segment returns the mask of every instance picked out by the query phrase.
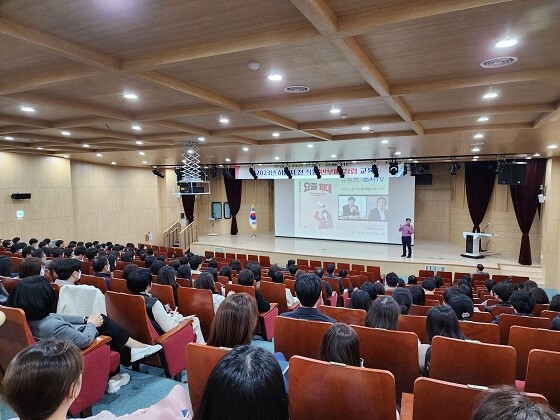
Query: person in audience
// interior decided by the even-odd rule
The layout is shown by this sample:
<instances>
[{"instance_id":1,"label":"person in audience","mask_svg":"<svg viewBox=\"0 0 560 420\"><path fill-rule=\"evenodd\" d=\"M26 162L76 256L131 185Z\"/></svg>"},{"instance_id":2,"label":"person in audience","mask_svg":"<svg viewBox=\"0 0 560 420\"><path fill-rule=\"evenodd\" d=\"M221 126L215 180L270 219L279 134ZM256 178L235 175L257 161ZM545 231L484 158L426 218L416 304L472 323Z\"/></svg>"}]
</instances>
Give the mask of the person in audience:
<instances>
[{"instance_id":1,"label":"person in audience","mask_svg":"<svg viewBox=\"0 0 560 420\"><path fill-rule=\"evenodd\" d=\"M414 275L410 275L408 278L408 282L406 283L411 284L417 284L417 277Z\"/></svg>"},{"instance_id":2,"label":"person in audience","mask_svg":"<svg viewBox=\"0 0 560 420\"><path fill-rule=\"evenodd\" d=\"M232 281L233 274L232 269L230 266L224 266L220 271L219 275L222 276L224 276L228 278L228 283L231 283Z\"/></svg>"},{"instance_id":3,"label":"person in audience","mask_svg":"<svg viewBox=\"0 0 560 420\"><path fill-rule=\"evenodd\" d=\"M413 304L419 306L425 306L425 303L426 297L424 289L419 285L414 285L408 290L411 292Z\"/></svg>"},{"instance_id":4,"label":"person in audience","mask_svg":"<svg viewBox=\"0 0 560 420\"><path fill-rule=\"evenodd\" d=\"M217 269L212 267L208 267L202 272L210 273L212 276L215 282L218 282L218 273Z\"/></svg>"},{"instance_id":5,"label":"person in audience","mask_svg":"<svg viewBox=\"0 0 560 420\"><path fill-rule=\"evenodd\" d=\"M50 261L49 267L51 275L51 282L53 282L54 283L58 278L56 271L56 268L62 259L62 257L56 257L51 260Z\"/></svg>"},{"instance_id":6,"label":"person in audience","mask_svg":"<svg viewBox=\"0 0 560 420\"><path fill-rule=\"evenodd\" d=\"M289 259L287 262L286 267L282 270L285 271L289 271L289 267L292 265L296 265L296 261L292 259Z\"/></svg>"},{"instance_id":7,"label":"person in audience","mask_svg":"<svg viewBox=\"0 0 560 420\"><path fill-rule=\"evenodd\" d=\"M560 294L557 294L553 296L550 301L549 310L552 311L560 312Z\"/></svg>"},{"instance_id":8,"label":"person in audience","mask_svg":"<svg viewBox=\"0 0 560 420\"><path fill-rule=\"evenodd\" d=\"M545 291L541 288L540 287L530 288L529 292L535 299L536 304L549 304L550 302L548 296Z\"/></svg>"},{"instance_id":9,"label":"person in audience","mask_svg":"<svg viewBox=\"0 0 560 420\"><path fill-rule=\"evenodd\" d=\"M483 392L475 399L472 416L472 420L558 420L558 417L552 409L546 405L536 403L513 387L511 386L502 386L496 389L490 389Z\"/></svg>"},{"instance_id":10,"label":"person in audience","mask_svg":"<svg viewBox=\"0 0 560 420\"><path fill-rule=\"evenodd\" d=\"M426 295L433 295L435 292L436 285L435 281L431 278L426 278L422 283L422 288L423 288Z\"/></svg>"},{"instance_id":11,"label":"person in audience","mask_svg":"<svg viewBox=\"0 0 560 420\"><path fill-rule=\"evenodd\" d=\"M385 286L385 290L391 291L396 289L398 286L398 277L395 272L390 272L385 275L385 281L386 285Z\"/></svg>"},{"instance_id":12,"label":"person in audience","mask_svg":"<svg viewBox=\"0 0 560 420\"><path fill-rule=\"evenodd\" d=\"M127 280L130 274L137 269L140 268L137 264L127 264L124 268L122 274L122 278L125 280Z\"/></svg>"},{"instance_id":13,"label":"person in audience","mask_svg":"<svg viewBox=\"0 0 560 420\"><path fill-rule=\"evenodd\" d=\"M149 269L153 263L157 260L155 256L153 255L147 255L145 259L144 260L144 266Z\"/></svg>"},{"instance_id":14,"label":"person in audience","mask_svg":"<svg viewBox=\"0 0 560 420\"><path fill-rule=\"evenodd\" d=\"M7 277L13 277L12 272L12 263L11 258L4 255L0 255L0 276ZM16 273L16 278L18 275L18 273Z\"/></svg>"},{"instance_id":15,"label":"person in audience","mask_svg":"<svg viewBox=\"0 0 560 420\"><path fill-rule=\"evenodd\" d=\"M371 305L366 316L365 323L366 327L390 330L397 330L398 318L400 314L400 309L398 304L392 297L386 296L379 296Z\"/></svg>"},{"instance_id":16,"label":"person in audience","mask_svg":"<svg viewBox=\"0 0 560 420\"><path fill-rule=\"evenodd\" d=\"M513 307L515 311L515 315L526 316L531 316L536 304L534 296L529 292L521 290L517 290L511 294L510 302Z\"/></svg>"},{"instance_id":17,"label":"person in audience","mask_svg":"<svg viewBox=\"0 0 560 420\"><path fill-rule=\"evenodd\" d=\"M191 274L200 274L200 270L203 262L202 257L197 255L193 255L189 261L189 264L191 268Z\"/></svg>"},{"instance_id":18,"label":"person in audience","mask_svg":"<svg viewBox=\"0 0 560 420\"><path fill-rule=\"evenodd\" d=\"M232 270L234 270L238 273L242 270L242 266L240 261L237 259L235 259L230 262L230 266Z\"/></svg>"},{"instance_id":19,"label":"person in audience","mask_svg":"<svg viewBox=\"0 0 560 420\"><path fill-rule=\"evenodd\" d=\"M288 267L288 271L291 276L295 276L295 275L298 270L298 268L296 264L293 264Z\"/></svg>"},{"instance_id":20,"label":"person in audience","mask_svg":"<svg viewBox=\"0 0 560 420\"><path fill-rule=\"evenodd\" d=\"M360 342L357 334L349 325L342 323L335 323L326 331L322 339L319 359L328 362L341 363L347 365L359 367L363 367L363 361L360 356Z\"/></svg>"},{"instance_id":21,"label":"person in audience","mask_svg":"<svg viewBox=\"0 0 560 420\"><path fill-rule=\"evenodd\" d=\"M288 398L286 393L282 371L279 364L271 352L258 347L245 345L237 347L230 351L217 363L209 377L199 407L194 415L193 420L211 419L216 420L289 420Z\"/></svg>"},{"instance_id":22,"label":"person in audience","mask_svg":"<svg viewBox=\"0 0 560 420\"><path fill-rule=\"evenodd\" d=\"M98 255L98 250L94 247L88 247L86 251L85 256L88 261L93 262L93 261Z\"/></svg>"},{"instance_id":23,"label":"person in audience","mask_svg":"<svg viewBox=\"0 0 560 420\"><path fill-rule=\"evenodd\" d=\"M306 271L301 269L298 269L295 274L294 277L296 281L301 275L302 275L306 274Z\"/></svg>"},{"instance_id":24,"label":"person in audience","mask_svg":"<svg viewBox=\"0 0 560 420\"><path fill-rule=\"evenodd\" d=\"M304 273L299 276L296 276L295 287L296 295L300 301L301 306L293 311L283 313L281 316L298 319L303 319L313 321L319 321L335 323L336 320L328 316L322 314L316 307L321 297L322 287L321 280L316 274Z\"/></svg>"},{"instance_id":25,"label":"person in audience","mask_svg":"<svg viewBox=\"0 0 560 420\"><path fill-rule=\"evenodd\" d=\"M189 264L183 264L178 267L177 272L177 277L186 279L190 281L192 288L192 278L191 269Z\"/></svg>"},{"instance_id":26,"label":"person in audience","mask_svg":"<svg viewBox=\"0 0 560 420\"><path fill-rule=\"evenodd\" d=\"M342 279L346 279L347 275L347 270L345 269L341 269L338 274L340 281L344 286L344 280ZM348 279L349 286L349 290L353 290L354 288L352 285L351 281Z\"/></svg>"},{"instance_id":27,"label":"person in audience","mask_svg":"<svg viewBox=\"0 0 560 420\"><path fill-rule=\"evenodd\" d=\"M360 290L364 290L365 291L369 294L372 301L374 301L378 296L386 294L385 293L385 289L382 283L378 281L374 283L367 281L369 282L364 282L360 288Z\"/></svg>"},{"instance_id":28,"label":"person in audience","mask_svg":"<svg viewBox=\"0 0 560 420\"><path fill-rule=\"evenodd\" d=\"M490 279L486 279L484 283L486 288L488 292L491 292L493 288L497 283L495 280Z\"/></svg>"},{"instance_id":29,"label":"person in audience","mask_svg":"<svg viewBox=\"0 0 560 420\"><path fill-rule=\"evenodd\" d=\"M164 285L168 285L172 287L174 297L175 305L178 306L178 302L177 291L179 286L176 280L177 276L177 273L173 267L164 265L158 272L157 284Z\"/></svg>"},{"instance_id":30,"label":"person in audience","mask_svg":"<svg viewBox=\"0 0 560 420\"><path fill-rule=\"evenodd\" d=\"M439 276L434 274L433 279L436 285L436 288L440 288L443 287L444 283L442 278Z\"/></svg>"},{"instance_id":31,"label":"person in audience","mask_svg":"<svg viewBox=\"0 0 560 420\"><path fill-rule=\"evenodd\" d=\"M163 348L159 345L151 346L130 338L129 333L106 316L101 314L96 314L86 317L71 315L61 315L50 313L56 302L56 295L54 289L45 277L39 276L32 276L24 279L15 286L7 302L7 306L22 309L25 313L27 321L34 338L38 341L51 338L70 341L81 349L87 348L99 334L111 337L110 345L112 350L120 352L127 346L130 350L130 361L135 362L157 352ZM107 393L114 393L129 382L130 378L127 374L120 375L119 367L117 370L111 373L107 389Z\"/></svg>"},{"instance_id":32,"label":"person in audience","mask_svg":"<svg viewBox=\"0 0 560 420\"><path fill-rule=\"evenodd\" d=\"M451 307L447 305L439 305L433 307L428 310L426 321L426 329L429 344L420 344L418 349L419 353L419 366L421 371L424 376L429 376L429 372L431 353L431 345L433 337L437 336L465 340L466 338L462 332L459 324L457 316Z\"/></svg>"},{"instance_id":33,"label":"person in audience","mask_svg":"<svg viewBox=\"0 0 560 420\"><path fill-rule=\"evenodd\" d=\"M11 240L3 240L2 243L2 247L6 249L6 250L11 247L12 243Z\"/></svg>"},{"instance_id":34,"label":"person in audience","mask_svg":"<svg viewBox=\"0 0 560 420\"><path fill-rule=\"evenodd\" d=\"M29 257L24 259L20 263L19 274L19 278L23 279L30 276L34 276L38 275L45 276L45 270L42 261L38 258L33 257Z\"/></svg>"},{"instance_id":35,"label":"person in audience","mask_svg":"<svg viewBox=\"0 0 560 420\"><path fill-rule=\"evenodd\" d=\"M160 260L155 260L150 267L150 271L152 275L158 275L161 268L165 266L165 262Z\"/></svg>"},{"instance_id":36,"label":"person in audience","mask_svg":"<svg viewBox=\"0 0 560 420\"><path fill-rule=\"evenodd\" d=\"M207 345L218 347L222 347L233 348L240 345L250 344L254 330L258 321L258 310L255 299L246 293L234 293L227 296L216 312L212 323Z\"/></svg>"},{"instance_id":37,"label":"person in audience","mask_svg":"<svg viewBox=\"0 0 560 420\"><path fill-rule=\"evenodd\" d=\"M399 277L397 281L397 287L403 288L406 287L406 283L403 279Z\"/></svg>"},{"instance_id":38,"label":"person in audience","mask_svg":"<svg viewBox=\"0 0 560 420\"><path fill-rule=\"evenodd\" d=\"M465 282L463 283L459 283L457 286L461 292L467 296L472 300L473 299L473 295L472 288L470 285Z\"/></svg>"},{"instance_id":39,"label":"person in audience","mask_svg":"<svg viewBox=\"0 0 560 420\"><path fill-rule=\"evenodd\" d=\"M64 252L62 248L53 248L52 251L52 256L56 258L61 257L63 256L63 252Z\"/></svg>"},{"instance_id":40,"label":"person in audience","mask_svg":"<svg viewBox=\"0 0 560 420\"><path fill-rule=\"evenodd\" d=\"M326 273L325 277L334 278L335 278L334 272L335 270L335 265L331 263L332 264L328 264L326 268Z\"/></svg>"},{"instance_id":41,"label":"person in audience","mask_svg":"<svg viewBox=\"0 0 560 420\"><path fill-rule=\"evenodd\" d=\"M481 264L477 264L476 269L476 271L472 274L489 274L484 271L484 266Z\"/></svg>"},{"instance_id":42,"label":"person in audience","mask_svg":"<svg viewBox=\"0 0 560 420\"><path fill-rule=\"evenodd\" d=\"M31 246L36 249L38 248L38 245L39 241L35 238L31 238L29 241L29 246Z\"/></svg>"},{"instance_id":43,"label":"person in audience","mask_svg":"<svg viewBox=\"0 0 560 420\"><path fill-rule=\"evenodd\" d=\"M458 319L462 321L470 321L471 318L474 312L474 306L473 302L469 297L464 294L460 293L451 296L447 303L450 306L457 316Z\"/></svg>"},{"instance_id":44,"label":"person in audience","mask_svg":"<svg viewBox=\"0 0 560 420\"><path fill-rule=\"evenodd\" d=\"M393 291L392 298L396 301L399 306L401 315L407 315L412 304L412 295L408 288L400 287Z\"/></svg>"},{"instance_id":45,"label":"person in audience","mask_svg":"<svg viewBox=\"0 0 560 420\"><path fill-rule=\"evenodd\" d=\"M368 311L371 305L372 301L369 294L364 290L354 290L350 297L350 301L349 308L356 309L362 309Z\"/></svg>"},{"instance_id":46,"label":"person in audience","mask_svg":"<svg viewBox=\"0 0 560 420\"><path fill-rule=\"evenodd\" d=\"M528 291L529 291L534 288L537 288L538 286L538 285L535 281L531 280L527 280L524 284L523 286L523 290Z\"/></svg>"},{"instance_id":47,"label":"person in audience","mask_svg":"<svg viewBox=\"0 0 560 420\"><path fill-rule=\"evenodd\" d=\"M48 263L51 261L47 260L47 256L45 252L42 248L37 248L32 251L30 255L33 257L38 258L40 259L44 267L48 268Z\"/></svg>"},{"instance_id":48,"label":"person in audience","mask_svg":"<svg viewBox=\"0 0 560 420\"><path fill-rule=\"evenodd\" d=\"M73 253L73 258L83 261L85 257L86 250L85 246L81 245L82 246L76 246Z\"/></svg>"},{"instance_id":49,"label":"person in audience","mask_svg":"<svg viewBox=\"0 0 560 420\"><path fill-rule=\"evenodd\" d=\"M138 268L130 273L127 280L127 287L131 293L142 296L145 300L147 313L149 319L156 332L161 335L178 326L181 321L185 319L192 319L193 323L193 328L197 338L197 343L204 344L204 338L201 331L199 319L194 316L184 317L176 311L167 311L163 304L159 299L152 297L150 293L152 281L152 275L149 269Z\"/></svg>"},{"instance_id":50,"label":"person in audience","mask_svg":"<svg viewBox=\"0 0 560 420\"><path fill-rule=\"evenodd\" d=\"M319 267L314 270L315 275L316 275L320 278L322 282L325 286L325 289L327 297L329 297L332 295L333 289L332 291L332 286L326 281L322 279L324 274L324 272L322 268Z\"/></svg>"},{"instance_id":51,"label":"person in audience","mask_svg":"<svg viewBox=\"0 0 560 420\"><path fill-rule=\"evenodd\" d=\"M70 258L67 259L63 258L58 263L55 269L57 276L55 283L62 287L68 284L78 284L81 276L81 262L78 260Z\"/></svg>"},{"instance_id":52,"label":"person in audience","mask_svg":"<svg viewBox=\"0 0 560 420\"><path fill-rule=\"evenodd\" d=\"M212 295L214 311L216 313L220 305L221 305L225 298L216 290L215 285L214 278L211 273L207 272L202 272L197 278L195 285L197 289L207 289L211 291Z\"/></svg>"},{"instance_id":53,"label":"person in audience","mask_svg":"<svg viewBox=\"0 0 560 420\"><path fill-rule=\"evenodd\" d=\"M212 268L217 269L218 267L218 262L214 259L210 259L212 260L208 261L208 268Z\"/></svg>"},{"instance_id":54,"label":"person in audience","mask_svg":"<svg viewBox=\"0 0 560 420\"><path fill-rule=\"evenodd\" d=\"M31 254L31 253L35 248L29 245L26 245L22 250L21 255L22 253L22 258L24 258L24 259Z\"/></svg>"},{"instance_id":55,"label":"person in audience","mask_svg":"<svg viewBox=\"0 0 560 420\"><path fill-rule=\"evenodd\" d=\"M515 289L512 283L508 281L503 281L496 284L493 288L491 292L494 296L498 298L499 302L495 305L500 306L512 307L509 301L511 296ZM494 305L490 306L487 306L486 311L491 312Z\"/></svg>"},{"instance_id":56,"label":"person in audience","mask_svg":"<svg viewBox=\"0 0 560 420\"><path fill-rule=\"evenodd\" d=\"M23 249L24 247L25 249L26 244L22 242L16 242L18 243L13 243L10 248L10 252L13 254L21 254Z\"/></svg>"},{"instance_id":57,"label":"person in audience","mask_svg":"<svg viewBox=\"0 0 560 420\"><path fill-rule=\"evenodd\" d=\"M464 295L463 291L457 286L451 286L446 288L443 295L444 301L447 304L449 304L450 299L457 295Z\"/></svg>"},{"instance_id":58,"label":"person in audience","mask_svg":"<svg viewBox=\"0 0 560 420\"><path fill-rule=\"evenodd\" d=\"M238 278L238 284L246 286L254 286L254 271L248 269L244 269L239 273ZM265 299L257 288L255 288L255 295L259 312L268 312L270 309L270 303ZM260 267L259 270L260 273Z\"/></svg>"},{"instance_id":59,"label":"person in audience","mask_svg":"<svg viewBox=\"0 0 560 420\"><path fill-rule=\"evenodd\" d=\"M108 290L110 290L110 282L111 276L110 267L108 259L104 256L100 256L94 258L92 265L94 271L93 275L97 277L101 277L105 279L106 285Z\"/></svg>"},{"instance_id":60,"label":"person in audience","mask_svg":"<svg viewBox=\"0 0 560 420\"><path fill-rule=\"evenodd\" d=\"M251 262L247 264L247 270L248 268L252 272L254 276L254 280L255 280L257 284L257 288L259 287L261 279L261 267L259 263L257 262Z\"/></svg>"},{"instance_id":61,"label":"person in audience","mask_svg":"<svg viewBox=\"0 0 560 420\"><path fill-rule=\"evenodd\" d=\"M299 305L299 300L298 298L293 296L289 288L285 287L285 292L287 305L289 310L293 310L295 306ZM272 278L272 282L277 283L284 284L283 275L283 271L279 270L278 270L273 273Z\"/></svg>"},{"instance_id":62,"label":"person in audience","mask_svg":"<svg viewBox=\"0 0 560 420\"><path fill-rule=\"evenodd\" d=\"M72 248L71 248L68 247L63 249L63 255L61 255L65 258L73 258L74 253Z\"/></svg>"}]
</instances>

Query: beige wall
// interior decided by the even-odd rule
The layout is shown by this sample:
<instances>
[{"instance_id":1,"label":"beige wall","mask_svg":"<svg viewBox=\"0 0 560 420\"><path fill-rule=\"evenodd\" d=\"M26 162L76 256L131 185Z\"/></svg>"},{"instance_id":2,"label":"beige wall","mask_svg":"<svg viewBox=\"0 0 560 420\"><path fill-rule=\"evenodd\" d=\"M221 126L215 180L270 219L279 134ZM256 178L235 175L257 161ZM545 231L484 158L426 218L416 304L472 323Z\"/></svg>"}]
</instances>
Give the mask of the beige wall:
<instances>
[{"instance_id":1,"label":"beige wall","mask_svg":"<svg viewBox=\"0 0 560 420\"><path fill-rule=\"evenodd\" d=\"M546 190L546 200L542 207L543 220L542 223L542 264L546 286L560 290L560 278L559 274L560 260L559 237L560 239L560 157L555 157L548 160L545 180Z\"/></svg>"},{"instance_id":2,"label":"beige wall","mask_svg":"<svg viewBox=\"0 0 560 420\"><path fill-rule=\"evenodd\" d=\"M173 170L167 170L165 180L154 176L148 168L123 168L72 161L61 158L0 153L0 163L4 173L0 179L0 210L1 236L8 238L19 236L25 241L34 236L40 239L45 237L81 240L94 240L120 242L145 242L144 234L148 231L154 232L154 243L162 243L162 231L178 219L182 210L182 202L172 194L176 178ZM31 200L17 201L11 200L10 194L16 192L31 192ZM15 210L25 210L25 220L15 220Z\"/></svg>"}]
</instances>

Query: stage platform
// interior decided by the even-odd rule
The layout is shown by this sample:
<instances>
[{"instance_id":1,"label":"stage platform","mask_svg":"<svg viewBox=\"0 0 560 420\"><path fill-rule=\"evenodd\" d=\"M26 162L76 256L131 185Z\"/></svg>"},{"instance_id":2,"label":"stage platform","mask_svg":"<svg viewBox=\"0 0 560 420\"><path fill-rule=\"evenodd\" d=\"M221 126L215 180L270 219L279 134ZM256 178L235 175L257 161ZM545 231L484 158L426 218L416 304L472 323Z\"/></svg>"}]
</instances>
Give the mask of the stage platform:
<instances>
[{"instance_id":1,"label":"stage platform","mask_svg":"<svg viewBox=\"0 0 560 420\"><path fill-rule=\"evenodd\" d=\"M480 259L472 259L460 256L465 246L446 242L416 240L411 259L401 258L402 245L374 244L368 243L277 237L271 234L260 234L255 238L248 235L240 235L200 236L198 241L191 245L192 252L202 255L207 251L229 252L262 255L270 255L272 263L284 266L289 258L300 258L380 266L382 274L393 271L402 276L417 274L419 270L431 266L445 267L446 271L473 273L477 264L483 264L486 271L491 274L526 275L538 282L542 283L542 271L540 265L522 266L517 263L517 255L490 255Z\"/></svg>"}]
</instances>

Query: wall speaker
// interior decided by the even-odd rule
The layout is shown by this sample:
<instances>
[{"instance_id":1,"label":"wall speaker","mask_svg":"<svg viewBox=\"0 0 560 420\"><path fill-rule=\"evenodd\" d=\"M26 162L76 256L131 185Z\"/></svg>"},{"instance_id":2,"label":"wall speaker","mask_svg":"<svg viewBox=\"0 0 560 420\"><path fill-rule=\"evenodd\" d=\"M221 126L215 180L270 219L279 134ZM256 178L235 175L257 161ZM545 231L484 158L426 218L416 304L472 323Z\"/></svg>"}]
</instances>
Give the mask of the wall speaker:
<instances>
[{"instance_id":1,"label":"wall speaker","mask_svg":"<svg viewBox=\"0 0 560 420\"><path fill-rule=\"evenodd\" d=\"M11 198L15 200L21 200L30 199L31 197L31 193L13 193L15 194L11 194Z\"/></svg>"}]
</instances>

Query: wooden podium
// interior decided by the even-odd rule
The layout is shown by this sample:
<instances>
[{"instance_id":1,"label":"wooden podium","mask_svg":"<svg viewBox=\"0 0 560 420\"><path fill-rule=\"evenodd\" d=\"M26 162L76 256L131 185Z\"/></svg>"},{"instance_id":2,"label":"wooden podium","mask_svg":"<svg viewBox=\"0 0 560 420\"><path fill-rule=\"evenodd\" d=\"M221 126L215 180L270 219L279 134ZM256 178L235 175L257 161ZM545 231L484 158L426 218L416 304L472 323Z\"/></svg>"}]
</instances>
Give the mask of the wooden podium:
<instances>
[{"instance_id":1,"label":"wooden podium","mask_svg":"<svg viewBox=\"0 0 560 420\"><path fill-rule=\"evenodd\" d=\"M466 252L461 254L461 256L469 258L479 259L485 257L480 251L480 243L482 237L494 237L498 236L497 234L476 232L463 232L463 235L466 240Z\"/></svg>"}]
</instances>

